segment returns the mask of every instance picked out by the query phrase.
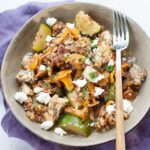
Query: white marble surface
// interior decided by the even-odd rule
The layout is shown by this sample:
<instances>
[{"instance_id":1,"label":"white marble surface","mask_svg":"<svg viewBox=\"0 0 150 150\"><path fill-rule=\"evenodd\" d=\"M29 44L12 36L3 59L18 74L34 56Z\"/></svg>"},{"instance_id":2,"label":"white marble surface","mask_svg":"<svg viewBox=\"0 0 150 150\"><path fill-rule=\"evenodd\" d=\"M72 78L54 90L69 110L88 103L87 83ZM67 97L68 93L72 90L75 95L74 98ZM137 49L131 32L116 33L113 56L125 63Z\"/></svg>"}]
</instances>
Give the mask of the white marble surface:
<instances>
[{"instance_id":1,"label":"white marble surface","mask_svg":"<svg viewBox=\"0 0 150 150\"><path fill-rule=\"evenodd\" d=\"M75 0L78 1L87 2L98 3L112 8L116 8L123 9L126 13L128 15L133 19L141 26L142 26L146 33L150 36L150 8L150 1L148 0ZM3 146L2 150L33 150L33 148L25 142L15 138L8 138L6 134L4 132L0 126L0 145ZM18 7L19 6L31 1L32 0L0 0L0 12L2 12L9 9L13 9ZM5 111L2 100L0 100L0 121L1 121L3 114L4 116ZM40 2L44 2L57 1L55 0L34 0L33 1ZM60 0L62 1L64 0Z\"/></svg>"}]
</instances>

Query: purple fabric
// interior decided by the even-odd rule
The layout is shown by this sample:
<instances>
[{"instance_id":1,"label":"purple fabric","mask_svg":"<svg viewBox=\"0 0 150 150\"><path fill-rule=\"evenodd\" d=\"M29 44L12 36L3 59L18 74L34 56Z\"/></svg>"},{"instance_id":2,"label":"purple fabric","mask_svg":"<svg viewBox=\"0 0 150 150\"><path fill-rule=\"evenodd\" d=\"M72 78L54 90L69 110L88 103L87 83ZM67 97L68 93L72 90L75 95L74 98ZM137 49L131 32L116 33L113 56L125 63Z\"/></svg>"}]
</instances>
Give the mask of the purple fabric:
<instances>
[{"instance_id":1,"label":"purple fabric","mask_svg":"<svg viewBox=\"0 0 150 150\"><path fill-rule=\"evenodd\" d=\"M81 148L69 147L64 146L49 142L45 141L33 134L21 125L15 118L8 107L6 107L6 113L1 122L2 127L9 137L16 137L23 140L27 142L31 145L37 150L51 150L49 149L56 150L114 150L115 148L115 142L113 141L103 144L95 146ZM14 10L10 10L0 14L0 65L1 67L2 60L7 47L10 41L18 30L25 22L28 19L39 11L47 7L59 4L59 3L54 2L56 3L30 3L23 6L19 8ZM129 150L150 150L150 111L149 111L142 121L141 120L140 124L127 134L126 135L126 149ZM3 97L0 97L0 101L4 101ZM69 0L66 2L71 2L73 1ZM140 109L139 112L140 114Z\"/></svg>"}]
</instances>

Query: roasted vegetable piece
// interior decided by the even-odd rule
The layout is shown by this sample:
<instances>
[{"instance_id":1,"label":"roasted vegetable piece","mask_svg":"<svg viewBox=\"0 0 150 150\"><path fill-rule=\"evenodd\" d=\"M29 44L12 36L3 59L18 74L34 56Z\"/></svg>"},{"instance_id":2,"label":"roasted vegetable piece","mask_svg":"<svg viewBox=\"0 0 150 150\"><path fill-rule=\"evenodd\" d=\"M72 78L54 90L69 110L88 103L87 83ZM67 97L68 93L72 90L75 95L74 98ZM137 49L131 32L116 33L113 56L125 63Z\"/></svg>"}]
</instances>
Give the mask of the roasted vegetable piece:
<instances>
[{"instance_id":1,"label":"roasted vegetable piece","mask_svg":"<svg viewBox=\"0 0 150 150\"><path fill-rule=\"evenodd\" d=\"M127 90L123 92L123 97L124 99L133 100L136 98L137 94L137 92L131 89L127 89Z\"/></svg>"},{"instance_id":2,"label":"roasted vegetable piece","mask_svg":"<svg viewBox=\"0 0 150 150\"><path fill-rule=\"evenodd\" d=\"M70 31L67 27L64 31L64 32L61 33L60 37L57 41L56 40L57 44L61 44L62 42L62 40L63 42L68 35L69 35Z\"/></svg>"},{"instance_id":3,"label":"roasted vegetable piece","mask_svg":"<svg viewBox=\"0 0 150 150\"><path fill-rule=\"evenodd\" d=\"M60 127L67 131L75 134L80 135L87 137L90 135L91 131L91 127L89 126L90 122L88 121L83 122L82 119L71 114L67 113L63 115L62 115L59 120L59 123Z\"/></svg>"},{"instance_id":4,"label":"roasted vegetable piece","mask_svg":"<svg viewBox=\"0 0 150 150\"><path fill-rule=\"evenodd\" d=\"M82 108L84 109L79 109L71 107L66 107L65 110L66 113L69 113L79 117L84 121L87 119L88 112L88 108L86 107Z\"/></svg>"},{"instance_id":5,"label":"roasted vegetable piece","mask_svg":"<svg viewBox=\"0 0 150 150\"><path fill-rule=\"evenodd\" d=\"M73 71L69 70L64 70L59 72L58 72L54 78L54 82L60 81L63 82L68 91L71 91L73 87L71 75L71 72Z\"/></svg>"},{"instance_id":6,"label":"roasted vegetable piece","mask_svg":"<svg viewBox=\"0 0 150 150\"><path fill-rule=\"evenodd\" d=\"M115 73L114 69L110 74L110 82L112 85L115 81L114 77Z\"/></svg>"},{"instance_id":7,"label":"roasted vegetable piece","mask_svg":"<svg viewBox=\"0 0 150 150\"><path fill-rule=\"evenodd\" d=\"M46 48L46 44L45 40L47 36L47 35L51 35L51 29L45 24L41 24L37 33L34 41L32 47L32 49L38 52L44 50Z\"/></svg>"},{"instance_id":8,"label":"roasted vegetable piece","mask_svg":"<svg viewBox=\"0 0 150 150\"><path fill-rule=\"evenodd\" d=\"M95 85L93 83L89 82L88 81L87 86L92 96L94 95L95 91Z\"/></svg>"},{"instance_id":9,"label":"roasted vegetable piece","mask_svg":"<svg viewBox=\"0 0 150 150\"><path fill-rule=\"evenodd\" d=\"M71 32L74 38L77 39L79 38L79 32L77 28L73 28L72 30L71 28Z\"/></svg>"},{"instance_id":10,"label":"roasted vegetable piece","mask_svg":"<svg viewBox=\"0 0 150 150\"><path fill-rule=\"evenodd\" d=\"M79 31L81 31L82 34L87 35L92 35L99 32L101 29L102 28L98 23L91 19L91 17L86 14L82 11L81 11L76 15L75 22L76 26Z\"/></svg>"},{"instance_id":11,"label":"roasted vegetable piece","mask_svg":"<svg viewBox=\"0 0 150 150\"><path fill-rule=\"evenodd\" d=\"M114 101L112 100L108 100L106 103L106 107L110 105L113 105L114 103Z\"/></svg>"},{"instance_id":12,"label":"roasted vegetable piece","mask_svg":"<svg viewBox=\"0 0 150 150\"><path fill-rule=\"evenodd\" d=\"M39 55L35 54L31 60L31 61L29 65L29 69L33 70L37 69L39 61Z\"/></svg>"},{"instance_id":13,"label":"roasted vegetable piece","mask_svg":"<svg viewBox=\"0 0 150 150\"><path fill-rule=\"evenodd\" d=\"M78 70L82 68L82 64L84 63L86 57L85 56L80 54L74 53L75 54L71 54L67 57L66 62L69 62L72 66L73 64L74 68Z\"/></svg>"},{"instance_id":14,"label":"roasted vegetable piece","mask_svg":"<svg viewBox=\"0 0 150 150\"><path fill-rule=\"evenodd\" d=\"M70 91L67 95L67 96L69 100L69 101L73 107L78 108L82 106L83 102L83 100L81 99L79 99L79 97L76 91L74 90Z\"/></svg>"},{"instance_id":15,"label":"roasted vegetable piece","mask_svg":"<svg viewBox=\"0 0 150 150\"><path fill-rule=\"evenodd\" d=\"M115 86L116 85L112 84L109 86L109 89L108 93L105 97L106 102L108 100L115 100Z\"/></svg>"}]
</instances>

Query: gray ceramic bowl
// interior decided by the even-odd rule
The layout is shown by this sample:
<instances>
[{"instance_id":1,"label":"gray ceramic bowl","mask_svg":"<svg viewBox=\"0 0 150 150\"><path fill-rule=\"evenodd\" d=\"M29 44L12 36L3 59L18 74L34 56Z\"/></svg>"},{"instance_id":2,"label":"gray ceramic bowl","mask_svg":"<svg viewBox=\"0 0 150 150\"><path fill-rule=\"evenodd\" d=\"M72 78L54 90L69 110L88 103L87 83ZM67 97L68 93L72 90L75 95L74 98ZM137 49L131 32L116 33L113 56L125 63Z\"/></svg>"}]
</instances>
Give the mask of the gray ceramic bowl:
<instances>
[{"instance_id":1,"label":"gray ceramic bowl","mask_svg":"<svg viewBox=\"0 0 150 150\"><path fill-rule=\"evenodd\" d=\"M115 128L109 131L104 133L92 133L88 138L76 136L69 136L69 135L62 137L57 135L52 131L45 131L41 130L39 124L30 121L26 116L22 106L17 103L13 98L15 93L19 87L15 79L15 77L20 68L21 60L25 53L26 53L31 49L31 45L39 24L42 18L50 17L55 17L60 20L67 21L73 21L76 13L80 10L82 10L89 14L91 17L101 24L106 26L106 28L112 30L112 10L103 6L84 3L73 3L71 4L63 5L50 8L44 10L37 14L28 21L20 30L16 35L10 44L5 55L2 66L1 74L2 80L2 84L5 98L11 109L14 115L22 125L38 136L46 140L54 142L61 144L73 146L87 146L94 145L106 142L115 139ZM130 33L130 43L129 47L132 52L132 54L136 56L142 66L147 69L148 74L150 74L150 57L149 59L150 53L150 40L139 26L135 22L128 18ZM150 97L149 90L150 80L149 76L148 76L134 104L134 110L129 119L125 123L125 132L127 132L137 125L148 111L150 102L149 103Z\"/></svg>"}]
</instances>

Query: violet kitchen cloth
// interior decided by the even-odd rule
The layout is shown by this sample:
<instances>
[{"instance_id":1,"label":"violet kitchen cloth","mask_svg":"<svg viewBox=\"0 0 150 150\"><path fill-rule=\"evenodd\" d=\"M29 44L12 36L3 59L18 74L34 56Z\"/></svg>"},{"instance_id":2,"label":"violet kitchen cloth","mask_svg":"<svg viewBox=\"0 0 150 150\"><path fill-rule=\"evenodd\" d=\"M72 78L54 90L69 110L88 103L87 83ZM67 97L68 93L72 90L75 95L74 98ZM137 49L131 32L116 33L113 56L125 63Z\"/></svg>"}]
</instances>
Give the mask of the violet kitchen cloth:
<instances>
[{"instance_id":1,"label":"violet kitchen cloth","mask_svg":"<svg viewBox=\"0 0 150 150\"><path fill-rule=\"evenodd\" d=\"M9 108L10 107L6 107L6 113L3 118L1 122L2 127L9 137L16 137L25 141L31 145L32 145L35 150L115 150L115 141L113 141L102 144L95 146L85 147L79 148L81 147L72 147L64 146L54 143L46 141L38 137L22 126L16 119L11 112ZM28 19L39 11L47 7L53 6L57 4L60 4L60 2L57 2L53 3L29 3L25 5L14 10L10 10L0 14L0 67L2 62L4 54L10 41L18 30ZM149 111L142 121L132 130L128 133L126 135L126 149L129 150L150 150L150 111ZM64 3L74 2L71 0L66 0ZM4 102L4 97L0 96L0 100ZM0 91L1 93L1 89L0 87ZM140 109L139 112L140 114Z\"/></svg>"}]
</instances>

